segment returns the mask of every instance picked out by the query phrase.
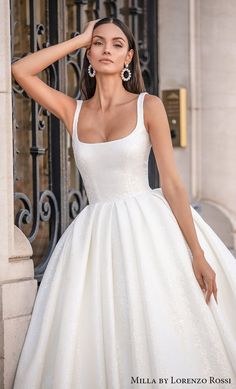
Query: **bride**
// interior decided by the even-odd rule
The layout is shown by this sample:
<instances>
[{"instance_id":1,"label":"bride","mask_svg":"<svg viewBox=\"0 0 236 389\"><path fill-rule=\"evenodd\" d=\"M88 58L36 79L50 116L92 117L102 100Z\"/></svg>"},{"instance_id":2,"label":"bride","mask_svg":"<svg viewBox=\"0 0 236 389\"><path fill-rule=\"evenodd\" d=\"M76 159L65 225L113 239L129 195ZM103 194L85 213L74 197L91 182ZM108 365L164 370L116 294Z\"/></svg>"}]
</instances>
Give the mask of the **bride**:
<instances>
[{"instance_id":1,"label":"bride","mask_svg":"<svg viewBox=\"0 0 236 389\"><path fill-rule=\"evenodd\" d=\"M81 34L64 42L43 49L19 60L12 65L13 76L29 96L61 120L72 138L75 159L83 179L89 203L69 226L57 243L41 282L15 376L14 389L32 388L79 389L120 389L152 387L157 388L180 388L180 382L186 388L199 388L198 378L202 384L201 388L236 388L236 313L236 261L219 237L190 205L188 195L176 166L166 111L160 98L145 92L139 61L137 45L129 28L120 19L104 18L89 22ZM80 84L82 99L76 100L50 87L37 77L38 73L78 48L86 48ZM151 146L153 149L160 176L161 188L151 189L148 184L147 162Z\"/></svg>"}]
</instances>

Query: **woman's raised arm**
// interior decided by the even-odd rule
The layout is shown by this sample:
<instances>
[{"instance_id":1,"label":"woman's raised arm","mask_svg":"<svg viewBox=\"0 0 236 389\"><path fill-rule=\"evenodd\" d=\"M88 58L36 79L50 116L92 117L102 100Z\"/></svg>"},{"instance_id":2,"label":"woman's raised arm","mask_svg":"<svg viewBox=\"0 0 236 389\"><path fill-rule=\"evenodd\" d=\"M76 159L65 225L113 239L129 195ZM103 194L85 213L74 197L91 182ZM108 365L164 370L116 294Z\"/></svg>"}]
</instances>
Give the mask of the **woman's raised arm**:
<instances>
[{"instance_id":1,"label":"woman's raised arm","mask_svg":"<svg viewBox=\"0 0 236 389\"><path fill-rule=\"evenodd\" d=\"M25 90L28 95L54 115L64 122L68 131L72 136L72 124L76 103L75 99L51 87L41 80L37 75L47 67L68 54L80 48L89 46L91 41L93 26L98 20L93 20L86 25L86 29L83 33L68 40L40 50L34 53L27 55L11 65L13 76L20 86Z\"/></svg>"}]
</instances>

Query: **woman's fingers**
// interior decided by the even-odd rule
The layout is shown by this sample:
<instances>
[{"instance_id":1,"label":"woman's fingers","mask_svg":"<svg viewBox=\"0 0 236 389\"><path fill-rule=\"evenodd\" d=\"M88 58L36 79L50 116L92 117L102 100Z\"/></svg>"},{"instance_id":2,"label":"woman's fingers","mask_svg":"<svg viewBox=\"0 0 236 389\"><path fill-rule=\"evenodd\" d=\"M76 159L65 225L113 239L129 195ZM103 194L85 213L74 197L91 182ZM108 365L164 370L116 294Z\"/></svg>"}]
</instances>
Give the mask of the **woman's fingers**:
<instances>
[{"instance_id":1,"label":"woman's fingers","mask_svg":"<svg viewBox=\"0 0 236 389\"><path fill-rule=\"evenodd\" d=\"M197 277L198 282L203 292L205 292L207 288L206 289L206 285L203 278L201 274L200 273Z\"/></svg>"},{"instance_id":2,"label":"woman's fingers","mask_svg":"<svg viewBox=\"0 0 236 389\"><path fill-rule=\"evenodd\" d=\"M207 284L207 290L206 301L207 305L209 303L211 294L213 290L213 286L212 281L209 281Z\"/></svg>"},{"instance_id":3,"label":"woman's fingers","mask_svg":"<svg viewBox=\"0 0 236 389\"><path fill-rule=\"evenodd\" d=\"M201 288L204 293L207 292L206 295L206 303L208 304L210 300L211 295L213 292L216 301L218 305L217 296L217 289L216 282L215 277L216 279L216 274L215 272L206 260L205 257L199 259L199 257L193 257L193 259L192 264L195 276Z\"/></svg>"},{"instance_id":4,"label":"woman's fingers","mask_svg":"<svg viewBox=\"0 0 236 389\"><path fill-rule=\"evenodd\" d=\"M216 282L214 282L213 287L213 292L215 299L218 305L217 294L217 289L218 291L216 284Z\"/></svg>"},{"instance_id":5,"label":"woman's fingers","mask_svg":"<svg viewBox=\"0 0 236 389\"><path fill-rule=\"evenodd\" d=\"M212 292L213 294L215 299L218 305L217 296L217 289L215 277L215 273L210 279L206 281L207 283L207 291L206 300L207 304L209 303Z\"/></svg>"}]
</instances>

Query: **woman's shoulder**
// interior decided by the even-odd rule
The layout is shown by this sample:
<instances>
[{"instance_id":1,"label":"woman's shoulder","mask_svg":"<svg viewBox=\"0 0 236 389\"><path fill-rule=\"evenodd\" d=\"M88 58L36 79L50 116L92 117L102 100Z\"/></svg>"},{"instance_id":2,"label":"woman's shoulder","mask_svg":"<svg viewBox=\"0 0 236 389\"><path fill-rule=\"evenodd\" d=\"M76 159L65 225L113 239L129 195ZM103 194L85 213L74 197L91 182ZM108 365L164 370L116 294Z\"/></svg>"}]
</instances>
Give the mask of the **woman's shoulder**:
<instances>
[{"instance_id":1,"label":"woman's shoulder","mask_svg":"<svg viewBox=\"0 0 236 389\"><path fill-rule=\"evenodd\" d=\"M160 97L152 94L147 93L144 97L144 101L143 108L147 116L151 116L156 114L158 111L163 109L164 105Z\"/></svg>"},{"instance_id":2,"label":"woman's shoulder","mask_svg":"<svg viewBox=\"0 0 236 389\"><path fill-rule=\"evenodd\" d=\"M145 96L144 100L147 106L154 106L154 107L158 105L162 104L162 101L160 97L149 93L147 92L145 95Z\"/></svg>"},{"instance_id":3,"label":"woman's shoulder","mask_svg":"<svg viewBox=\"0 0 236 389\"><path fill-rule=\"evenodd\" d=\"M160 97L152 94L146 93L144 96L143 108L144 120L146 127L148 130L149 133L150 125L150 119L157 116L158 112L159 112L163 109L164 105Z\"/></svg>"}]
</instances>

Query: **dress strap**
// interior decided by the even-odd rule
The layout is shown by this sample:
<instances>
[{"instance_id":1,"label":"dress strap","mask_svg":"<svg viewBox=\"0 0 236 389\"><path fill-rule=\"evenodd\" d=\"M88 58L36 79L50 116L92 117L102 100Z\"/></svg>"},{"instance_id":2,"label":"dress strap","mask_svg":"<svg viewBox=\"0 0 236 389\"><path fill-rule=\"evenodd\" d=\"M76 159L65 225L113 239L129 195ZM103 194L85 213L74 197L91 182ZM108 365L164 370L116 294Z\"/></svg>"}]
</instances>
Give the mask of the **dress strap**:
<instances>
[{"instance_id":1,"label":"dress strap","mask_svg":"<svg viewBox=\"0 0 236 389\"><path fill-rule=\"evenodd\" d=\"M148 92L141 92L138 98L138 126L144 126L144 121L143 106L144 98L145 94L148 94Z\"/></svg>"},{"instance_id":2,"label":"dress strap","mask_svg":"<svg viewBox=\"0 0 236 389\"><path fill-rule=\"evenodd\" d=\"M83 100L76 100L76 107L73 120L72 137L74 139L76 139L78 135L77 134L77 127L79 115Z\"/></svg>"}]
</instances>

